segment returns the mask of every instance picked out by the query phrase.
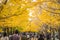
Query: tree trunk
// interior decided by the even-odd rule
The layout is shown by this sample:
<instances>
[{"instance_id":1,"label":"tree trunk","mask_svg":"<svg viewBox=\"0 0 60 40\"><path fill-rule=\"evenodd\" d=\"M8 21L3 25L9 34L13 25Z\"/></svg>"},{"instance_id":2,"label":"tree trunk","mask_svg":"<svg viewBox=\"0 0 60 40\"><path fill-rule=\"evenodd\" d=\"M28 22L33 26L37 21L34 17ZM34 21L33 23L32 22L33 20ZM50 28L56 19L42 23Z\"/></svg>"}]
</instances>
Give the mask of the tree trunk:
<instances>
[{"instance_id":1,"label":"tree trunk","mask_svg":"<svg viewBox=\"0 0 60 40\"><path fill-rule=\"evenodd\" d=\"M55 40L55 30L53 28L53 40Z\"/></svg>"},{"instance_id":2,"label":"tree trunk","mask_svg":"<svg viewBox=\"0 0 60 40\"><path fill-rule=\"evenodd\" d=\"M58 33L59 37L58 35L59 39L60 40L60 26L58 30Z\"/></svg>"}]
</instances>

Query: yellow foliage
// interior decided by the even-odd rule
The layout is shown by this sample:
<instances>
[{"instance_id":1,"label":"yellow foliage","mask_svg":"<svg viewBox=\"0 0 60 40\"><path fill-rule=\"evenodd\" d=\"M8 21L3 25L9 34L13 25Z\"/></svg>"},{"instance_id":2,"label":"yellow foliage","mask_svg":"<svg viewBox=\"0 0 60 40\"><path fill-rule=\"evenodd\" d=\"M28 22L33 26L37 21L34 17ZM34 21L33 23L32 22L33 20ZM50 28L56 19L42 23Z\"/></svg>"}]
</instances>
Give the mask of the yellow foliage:
<instances>
[{"instance_id":1,"label":"yellow foliage","mask_svg":"<svg viewBox=\"0 0 60 40\"><path fill-rule=\"evenodd\" d=\"M54 25L55 24L58 25L60 23L60 20L58 21L58 19L60 19L60 16L59 16L60 14L59 13L60 13L60 4L51 1L48 2L46 2L46 0L9 0L6 5L3 5L3 10L0 12L0 18L1 20L0 20L0 26L3 26L4 27L4 26L8 26L8 27L16 27L16 26L19 26L19 27L21 26L23 29L22 31L33 31L33 32L37 32L40 31L39 29L41 29L41 27L44 23L49 25ZM51 24L49 24L50 22ZM31 18L29 19L29 18ZM2 6L2 5L1 5ZM31 19L31 20L30 20Z\"/></svg>"}]
</instances>

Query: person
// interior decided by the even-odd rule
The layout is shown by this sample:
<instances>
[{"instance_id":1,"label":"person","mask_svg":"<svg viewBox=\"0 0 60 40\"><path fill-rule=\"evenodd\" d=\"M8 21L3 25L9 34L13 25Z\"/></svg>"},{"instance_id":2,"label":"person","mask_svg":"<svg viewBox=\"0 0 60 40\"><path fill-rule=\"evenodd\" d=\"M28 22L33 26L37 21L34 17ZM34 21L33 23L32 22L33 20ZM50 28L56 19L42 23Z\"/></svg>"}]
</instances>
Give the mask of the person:
<instances>
[{"instance_id":1,"label":"person","mask_svg":"<svg viewBox=\"0 0 60 40\"><path fill-rule=\"evenodd\" d=\"M20 40L20 38L18 34L19 33L18 30L15 30L14 34L10 37L9 36L9 40Z\"/></svg>"},{"instance_id":2,"label":"person","mask_svg":"<svg viewBox=\"0 0 60 40\"><path fill-rule=\"evenodd\" d=\"M27 39L31 38L30 37L29 33L28 35L27 33Z\"/></svg>"},{"instance_id":3,"label":"person","mask_svg":"<svg viewBox=\"0 0 60 40\"><path fill-rule=\"evenodd\" d=\"M10 34L9 36L9 40L12 40L14 38L12 36L14 35Z\"/></svg>"},{"instance_id":4,"label":"person","mask_svg":"<svg viewBox=\"0 0 60 40\"><path fill-rule=\"evenodd\" d=\"M44 34L40 34L38 40L44 40Z\"/></svg>"},{"instance_id":5,"label":"person","mask_svg":"<svg viewBox=\"0 0 60 40\"><path fill-rule=\"evenodd\" d=\"M1 36L2 36L0 33L0 40L1 40Z\"/></svg>"},{"instance_id":6,"label":"person","mask_svg":"<svg viewBox=\"0 0 60 40\"><path fill-rule=\"evenodd\" d=\"M6 32L4 32L2 38L1 36L1 40L9 40L9 39Z\"/></svg>"},{"instance_id":7,"label":"person","mask_svg":"<svg viewBox=\"0 0 60 40\"><path fill-rule=\"evenodd\" d=\"M48 33L46 35L47 40L51 40L51 35L52 34Z\"/></svg>"}]
</instances>

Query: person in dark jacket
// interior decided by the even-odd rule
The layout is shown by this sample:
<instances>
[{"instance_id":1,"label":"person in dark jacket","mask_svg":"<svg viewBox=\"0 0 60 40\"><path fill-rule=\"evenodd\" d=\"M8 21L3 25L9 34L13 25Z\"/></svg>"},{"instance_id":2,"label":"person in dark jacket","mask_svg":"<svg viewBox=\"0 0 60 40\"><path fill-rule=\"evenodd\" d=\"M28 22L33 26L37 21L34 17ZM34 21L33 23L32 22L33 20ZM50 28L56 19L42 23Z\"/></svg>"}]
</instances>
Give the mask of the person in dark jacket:
<instances>
[{"instance_id":1,"label":"person in dark jacket","mask_svg":"<svg viewBox=\"0 0 60 40\"><path fill-rule=\"evenodd\" d=\"M40 34L38 40L44 40L44 34Z\"/></svg>"},{"instance_id":2,"label":"person in dark jacket","mask_svg":"<svg viewBox=\"0 0 60 40\"><path fill-rule=\"evenodd\" d=\"M9 38L12 40L20 40L20 38L18 34L19 33L18 30L15 30L14 34Z\"/></svg>"},{"instance_id":3,"label":"person in dark jacket","mask_svg":"<svg viewBox=\"0 0 60 40\"><path fill-rule=\"evenodd\" d=\"M51 40L51 35L52 34L48 33L46 35L47 40Z\"/></svg>"}]
</instances>

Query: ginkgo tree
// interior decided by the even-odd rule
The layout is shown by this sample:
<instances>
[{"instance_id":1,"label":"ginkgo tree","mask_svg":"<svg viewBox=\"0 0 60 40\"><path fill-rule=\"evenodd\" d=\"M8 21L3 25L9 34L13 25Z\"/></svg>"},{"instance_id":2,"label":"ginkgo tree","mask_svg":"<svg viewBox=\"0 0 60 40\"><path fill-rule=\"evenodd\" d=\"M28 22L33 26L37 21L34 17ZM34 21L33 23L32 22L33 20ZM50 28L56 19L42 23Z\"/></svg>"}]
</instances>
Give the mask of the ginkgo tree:
<instances>
[{"instance_id":1,"label":"ginkgo tree","mask_svg":"<svg viewBox=\"0 0 60 40\"><path fill-rule=\"evenodd\" d=\"M32 31L37 32L41 30L43 29L41 29L43 24L46 23L44 24L51 25L48 23L52 23L50 24L52 25L56 24L58 27L58 25L60 22L60 4L59 0L0 0L0 26L6 27L4 26L8 27L6 26L11 27L18 27L16 26L21 27L22 27L23 30L21 31ZM31 21L30 22L30 20L31 20ZM30 30L27 30L28 29Z\"/></svg>"}]
</instances>

